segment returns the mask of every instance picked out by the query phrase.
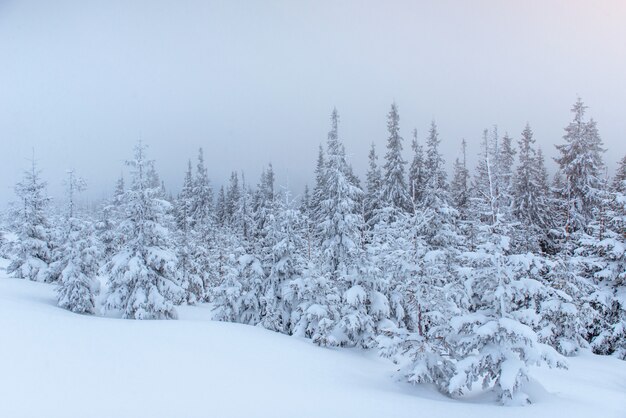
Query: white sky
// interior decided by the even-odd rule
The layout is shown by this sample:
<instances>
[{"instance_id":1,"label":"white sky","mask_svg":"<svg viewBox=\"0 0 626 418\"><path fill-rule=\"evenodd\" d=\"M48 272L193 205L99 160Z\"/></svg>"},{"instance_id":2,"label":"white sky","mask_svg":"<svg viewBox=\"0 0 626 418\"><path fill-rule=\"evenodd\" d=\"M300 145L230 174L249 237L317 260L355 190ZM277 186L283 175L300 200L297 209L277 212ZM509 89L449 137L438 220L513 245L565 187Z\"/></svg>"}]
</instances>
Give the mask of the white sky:
<instances>
[{"instance_id":1,"label":"white sky","mask_svg":"<svg viewBox=\"0 0 626 418\"><path fill-rule=\"evenodd\" d=\"M220 185L233 169L245 169L248 179L256 184L261 168L271 160L277 172L278 182L300 192L305 182L312 181L318 143L325 141L330 111L336 105L341 115L340 133L355 169L363 174L370 142L375 142L382 157L386 136L386 114L393 99L399 106L407 160L411 130L416 127L423 141L431 119L438 121L447 163L455 158L461 138L466 137L473 162L482 130L495 124L517 138L528 120L547 155L555 156L553 144L562 142L563 127L571 120L569 110L578 94L585 100L609 151L604 156L611 170L626 151L626 1L545 0L541 1L180 1L22 1L0 0L0 204L13 199L13 187L34 148L53 195L59 196L65 170L73 166L90 183L89 197L99 197L110 192L137 138L146 142L168 187L178 190L189 157L195 158L198 146L204 147L211 178Z\"/></svg>"}]
</instances>

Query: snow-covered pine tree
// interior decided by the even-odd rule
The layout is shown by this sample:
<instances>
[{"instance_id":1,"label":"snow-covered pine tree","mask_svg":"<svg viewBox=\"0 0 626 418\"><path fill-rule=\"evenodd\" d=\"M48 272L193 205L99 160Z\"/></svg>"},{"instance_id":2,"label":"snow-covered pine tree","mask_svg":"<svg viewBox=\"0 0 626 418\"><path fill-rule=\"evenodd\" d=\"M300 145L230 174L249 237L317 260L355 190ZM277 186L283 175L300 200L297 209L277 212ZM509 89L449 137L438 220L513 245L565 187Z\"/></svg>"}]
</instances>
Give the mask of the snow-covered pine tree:
<instances>
[{"instance_id":1,"label":"snow-covered pine tree","mask_svg":"<svg viewBox=\"0 0 626 418\"><path fill-rule=\"evenodd\" d=\"M470 302L469 310L466 314L457 316L450 321L451 330L447 338L457 360L455 374L450 380L448 392L454 395L460 395L472 387L474 383L480 382L483 388L492 388L502 404L523 404L531 401L522 391L524 382L528 380L528 366L546 363L551 366L560 366L564 365L557 352L550 346L540 343L536 331L521 322L516 301L525 297L524 287L520 281L527 272L515 268L517 260L509 254L510 246L510 232L506 224L498 220L495 225L481 225L477 251L463 254L467 267L464 271Z\"/></svg>"},{"instance_id":2,"label":"snow-covered pine tree","mask_svg":"<svg viewBox=\"0 0 626 418\"><path fill-rule=\"evenodd\" d=\"M556 160L564 177L564 183L559 193L566 199L566 223L565 228L567 234L583 229L593 218L594 208L598 206L601 189L601 179L603 171L602 153L604 152L603 145L597 129L596 122L592 119L585 121L585 112L587 108L579 97L572 109L575 118L565 129L566 133L563 138L565 143L556 147L560 154Z\"/></svg>"},{"instance_id":3,"label":"snow-covered pine tree","mask_svg":"<svg viewBox=\"0 0 626 418\"><path fill-rule=\"evenodd\" d=\"M245 175L242 171L241 178L241 189L235 192L234 189L232 193L236 197L234 200L234 211L231 217L231 222L230 226L232 230L238 237L248 252L252 252L254 234L253 201L253 191L246 183ZM238 187L236 181L230 186Z\"/></svg>"},{"instance_id":4,"label":"snow-covered pine tree","mask_svg":"<svg viewBox=\"0 0 626 418\"><path fill-rule=\"evenodd\" d=\"M578 233L575 253L581 264L584 275L595 284L595 290L588 299L596 312L596 320L590 323L588 338L594 351L599 354L614 354L620 358L626 359L626 228L626 196L623 192L626 185L620 178L624 171L624 167L619 167L611 188L608 187L608 178L603 182L604 186L599 196L600 204L595 210L594 218L583 232Z\"/></svg>"},{"instance_id":5,"label":"snow-covered pine tree","mask_svg":"<svg viewBox=\"0 0 626 418\"><path fill-rule=\"evenodd\" d=\"M424 160L423 149L418 140L417 129L413 129L413 136L411 145L413 152L413 158L409 169L408 186L410 195L414 204L417 204L421 199L421 195L426 179L424 172Z\"/></svg>"},{"instance_id":6,"label":"snow-covered pine tree","mask_svg":"<svg viewBox=\"0 0 626 418\"><path fill-rule=\"evenodd\" d=\"M399 132L399 114L396 104L392 103L388 118L387 126L389 134L387 142L387 152L385 156L384 172L381 192L382 200L385 206L388 206L397 211L404 212L408 211L412 208L411 199L406 184L405 170L404 167L406 163L402 156L402 138Z\"/></svg>"},{"instance_id":7,"label":"snow-covered pine tree","mask_svg":"<svg viewBox=\"0 0 626 418\"><path fill-rule=\"evenodd\" d=\"M323 146L319 144L318 154L315 171L315 184L311 199L311 205L312 219L316 224L320 221L322 214L322 201L325 200L326 192L326 163Z\"/></svg>"},{"instance_id":8,"label":"snow-covered pine tree","mask_svg":"<svg viewBox=\"0 0 626 418\"><path fill-rule=\"evenodd\" d=\"M490 224L495 224L499 215L497 181L495 170L496 165L496 159L494 155L492 143L489 139L488 129L484 129L481 145L481 152L479 157L478 164L475 170L472 186L472 195L470 200L471 216L472 221Z\"/></svg>"},{"instance_id":9,"label":"snow-covered pine tree","mask_svg":"<svg viewBox=\"0 0 626 418\"><path fill-rule=\"evenodd\" d=\"M262 316L261 303L260 299L263 293L263 287L267 276L255 237L255 227L253 190L246 186L245 176L241 174L241 190L239 186L237 173L233 173L227 197L227 204L232 206L231 224L223 232L222 242L230 243L224 250L219 243L217 248L220 261L220 270L224 270L220 284L213 293L213 300L216 311L215 317L220 320L255 325L260 323ZM232 199L232 203L228 203L230 196L237 196Z\"/></svg>"},{"instance_id":10,"label":"snow-covered pine tree","mask_svg":"<svg viewBox=\"0 0 626 418\"><path fill-rule=\"evenodd\" d=\"M199 244L194 229L194 218L195 200L194 185L191 161L189 161L182 188L174 204L174 214L176 226L176 232L175 236L177 261L176 271L178 276L178 283L185 292L184 301L190 304L194 304L204 299L205 271L201 263L206 257L204 249Z\"/></svg>"},{"instance_id":11,"label":"snow-covered pine tree","mask_svg":"<svg viewBox=\"0 0 626 418\"><path fill-rule=\"evenodd\" d=\"M84 180L76 174L74 168L67 170L67 178L64 182L66 198L66 205L65 212L60 220L50 228L53 244L51 250L51 258L47 280L49 282L54 282L58 281L62 270L64 268L67 261L64 253L70 230L70 220L76 217L76 195L86 188L86 184Z\"/></svg>"},{"instance_id":12,"label":"snow-covered pine tree","mask_svg":"<svg viewBox=\"0 0 626 418\"><path fill-rule=\"evenodd\" d=\"M271 248L274 244L273 237L271 236L273 224L276 213L276 205L274 187L274 183L275 179L272 165L270 163L267 168L263 171L259 183L253 197L251 207L252 227L252 236L254 243L254 250L261 259L265 270L268 274L273 264L273 258Z\"/></svg>"},{"instance_id":13,"label":"snow-covered pine tree","mask_svg":"<svg viewBox=\"0 0 626 418\"><path fill-rule=\"evenodd\" d=\"M15 191L20 201L16 205L13 217L16 221L18 239L15 245L13 259L7 268L7 272L17 278L39 281L45 281L49 279L48 272L51 256L50 227L46 212L50 199L46 194L46 182L41 179L41 173L33 156L30 169L24 171L23 178L15 187Z\"/></svg>"},{"instance_id":14,"label":"snow-covered pine tree","mask_svg":"<svg viewBox=\"0 0 626 418\"><path fill-rule=\"evenodd\" d=\"M227 216L226 195L225 190L223 186L221 186L218 193L215 208L215 219L218 226L222 227L227 224Z\"/></svg>"},{"instance_id":15,"label":"snow-covered pine tree","mask_svg":"<svg viewBox=\"0 0 626 418\"><path fill-rule=\"evenodd\" d=\"M120 176L115 186L114 193L111 199L104 201L99 211L99 218L95 225L96 233L99 241L102 247L102 255L104 260L108 261L113 254L119 249L119 243L115 231L117 225L123 217L121 210L122 199L125 192L124 177Z\"/></svg>"},{"instance_id":16,"label":"snow-covered pine tree","mask_svg":"<svg viewBox=\"0 0 626 418\"><path fill-rule=\"evenodd\" d=\"M325 182L326 190L324 199L321 203L322 210L320 227L321 249L321 270L331 281L331 286L339 288L339 293L346 297L351 287L355 285L354 278L356 264L361 248L360 244L363 221L358 205L358 200L362 192L353 182L350 177L350 170L346 160L344 148L338 137L338 123L339 117L335 108L331 115L331 129L328 135ZM337 344L343 342L341 337L334 335L327 335L318 341L327 344ZM327 312L332 309L326 307Z\"/></svg>"},{"instance_id":17,"label":"snow-covered pine tree","mask_svg":"<svg viewBox=\"0 0 626 418\"><path fill-rule=\"evenodd\" d=\"M526 303L536 305L536 320L532 321L536 328L540 341L550 345L563 355L570 356L577 354L581 349L590 347L587 341L589 329L593 323L598 323L600 319L597 311L591 305L589 295L594 295L595 285L581 274L580 258L570 256L571 250L567 249L557 256L544 259L545 267L542 273L543 278L542 283L546 289L541 293L536 291L532 294L522 296ZM536 259L541 258L535 254Z\"/></svg>"},{"instance_id":18,"label":"snow-covered pine tree","mask_svg":"<svg viewBox=\"0 0 626 418\"><path fill-rule=\"evenodd\" d=\"M533 134L529 124L527 124L522 133L519 142L519 163L513 183L512 202L513 216L521 222L519 226L522 230L522 238L524 242L519 244L526 250L536 252L540 250L541 241L545 241L546 233L551 226L550 213L550 206L545 168L543 164L543 156L535 150Z\"/></svg>"},{"instance_id":19,"label":"snow-covered pine tree","mask_svg":"<svg viewBox=\"0 0 626 418\"><path fill-rule=\"evenodd\" d=\"M62 248L62 268L58 277L57 295L58 305L75 313L92 314L96 313L95 297L99 291L100 285L96 278L98 272L101 255L93 224L88 221L81 220L75 217L70 217L67 221L67 239Z\"/></svg>"},{"instance_id":20,"label":"snow-covered pine tree","mask_svg":"<svg viewBox=\"0 0 626 418\"><path fill-rule=\"evenodd\" d=\"M230 181L226 193L224 203L224 212L225 224L232 226L234 219L235 213L240 205L240 199L242 190L239 185L239 179L238 175L236 171L231 173Z\"/></svg>"},{"instance_id":21,"label":"snow-covered pine tree","mask_svg":"<svg viewBox=\"0 0 626 418\"><path fill-rule=\"evenodd\" d=\"M450 183L450 196L452 205L459 213L460 219L464 220L467 219L467 213L469 206L469 187L470 179L469 170L467 169L466 154L467 145L464 138L461 143L461 158L456 157L453 167L453 172L452 179Z\"/></svg>"},{"instance_id":22,"label":"snow-covered pine tree","mask_svg":"<svg viewBox=\"0 0 626 418\"><path fill-rule=\"evenodd\" d=\"M66 217L61 228L62 243L55 252L56 256L51 269L56 271L57 280L57 298L59 306L77 313L95 314L95 296L99 290L99 283L96 278L101 257L100 246L97 240L94 225L89 221L79 219L76 213L76 195L85 189L86 185L85 181L76 175L75 170L67 170L68 177L65 183L67 200Z\"/></svg>"},{"instance_id":23,"label":"snow-covered pine tree","mask_svg":"<svg viewBox=\"0 0 626 418\"><path fill-rule=\"evenodd\" d=\"M485 133L483 143L483 156L478 167L474 184L476 192L472 204L478 232L474 250L464 252L461 259L465 267L461 270L468 303L467 312L452 318L446 339L456 359L455 374L449 381L447 392L457 396L470 389L475 382L482 382L483 388L492 388L502 403L525 403L530 400L521 391L523 383L528 379L527 366L546 362L550 365L561 365L558 354L554 349L540 342L536 333L531 327L522 323L519 311L522 307L516 302L524 297L525 285L520 281L528 275L528 263L520 263L519 255L514 254L511 240L513 224L507 207L501 209L499 196L502 176L498 167L497 133L490 144Z\"/></svg>"},{"instance_id":24,"label":"snow-covered pine tree","mask_svg":"<svg viewBox=\"0 0 626 418\"><path fill-rule=\"evenodd\" d=\"M321 217L320 230L323 270L336 279L341 276L349 273L354 264L359 249L361 217L357 210L357 197L363 193L360 189L353 185L348 176L349 171L344 148L338 137L338 123L339 117L335 108L331 116L331 130L328 135L325 182L325 195L321 205L322 210Z\"/></svg>"},{"instance_id":25,"label":"snow-covered pine tree","mask_svg":"<svg viewBox=\"0 0 626 418\"><path fill-rule=\"evenodd\" d=\"M375 223L376 217L376 213L381 209L381 193L382 181L381 172L377 162L378 158L375 148L375 145L372 143L368 157L369 161L369 167L366 176L366 191L364 203L365 207L364 220L369 228L371 229Z\"/></svg>"},{"instance_id":26,"label":"snow-covered pine tree","mask_svg":"<svg viewBox=\"0 0 626 418\"><path fill-rule=\"evenodd\" d=\"M611 187L613 192L616 193L626 194L626 155L619 161L617 169L615 173ZM617 202L617 207L619 207L619 202Z\"/></svg>"},{"instance_id":27,"label":"snow-covered pine tree","mask_svg":"<svg viewBox=\"0 0 626 418\"><path fill-rule=\"evenodd\" d=\"M407 329L388 330L378 339L381 354L403 365L401 372L410 383L433 383L443 391L447 390L448 382L454 371L454 364L450 357L449 347L445 343L451 318L459 313L463 297L463 289L457 277L458 255L463 243L456 224L458 213L451 205L445 178L444 161L439 149L440 140L434 121L429 132L424 170L425 181L419 201L412 217L410 230L413 237L411 248L405 252L404 264L412 266L404 275L404 280L399 282L411 320Z\"/></svg>"},{"instance_id":28,"label":"snow-covered pine tree","mask_svg":"<svg viewBox=\"0 0 626 418\"><path fill-rule=\"evenodd\" d=\"M312 197L309 191L308 185L306 185L299 205L300 215L302 222L302 228L303 238L306 244L304 257L305 255L307 262L311 262L314 251L313 244L314 246L315 232L316 228L313 219Z\"/></svg>"},{"instance_id":29,"label":"snow-covered pine tree","mask_svg":"<svg viewBox=\"0 0 626 418\"><path fill-rule=\"evenodd\" d=\"M196 230L205 234L213 222L213 191L204 160L203 148L199 148L196 169L196 173L192 183L192 201L190 214L192 222L191 226Z\"/></svg>"},{"instance_id":30,"label":"snow-covered pine tree","mask_svg":"<svg viewBox=\"0 0 626 418\"><path fill-rule=\"evenodd\" d=\"M215 258L219 251L217 247L217 227L220 223L219 218L223 219L224 200L223 189L219 192L222 199L220 213L218 213L218 207L213 205L213 191L204 160L203 148L199 148L195 176L193 180L191 211L190 216L191 236L193 240L194 256L201 272L200 275L203 282L203 298L206 300L210 298L211 290L219 281L219 274L215 266Z\"/></svg>"},{"instance_id":31,"label":"snow-covered pine tree","mask_svg":"<svg viewBox=\"0 0 626 418\"><path fill-rule=\"evenodd\" d=\"M288 334L292 332L293 325L292 320L296 319L293 314L299 301L289 284L301 281L304 268L306 264L304 254L306 243L303 238L302 229L305 225L300 211L294 206L294 202L290 199L288 191L277 196L274 210L275 214L270 220L269 235L273 244L271 249L272 263L263 287L263 293L260 298L262 311L261 325L265 328Z\"/></svg>"},{"instance_id":32,"label":"snow-covered pine tree","mask_svg":"<svg viewBox=\"0 0 626 418\"><path fill-rule=\"evenodd\" d=\"M123 237L120 249L102 269L109 277L107 296L105 309L120 312L123 318L136 319L169 319L176 318L176 312L172 302L180 300L182 289L178 286L175 274L177 259L171 247L171 239L169 231L164 225L168 222L166 213L169 209L169 203L160 198L161 194L160 186L152 187L148 175L154 163L146 158L146 146L140 142L135 146L133 159L126 161L131 170L132 182L131 187L124 193L123 206L127 216L118 227L118 234Z\"/></svg>"},{"instance_id":33,"label":"snow-covered pine tree","mask_svg":"<svg viewBox=\"0 0 626 418\"><path fill-rule=\"evenodd\" d=\"M512 204L514 183L514 178L515 156L516 152L513 146L513 140L506 132L499 143L497 159L497 175L499 199L500 199L499 207L501 212L507 215L510 213Z\"/></svg>"}]
</instances>

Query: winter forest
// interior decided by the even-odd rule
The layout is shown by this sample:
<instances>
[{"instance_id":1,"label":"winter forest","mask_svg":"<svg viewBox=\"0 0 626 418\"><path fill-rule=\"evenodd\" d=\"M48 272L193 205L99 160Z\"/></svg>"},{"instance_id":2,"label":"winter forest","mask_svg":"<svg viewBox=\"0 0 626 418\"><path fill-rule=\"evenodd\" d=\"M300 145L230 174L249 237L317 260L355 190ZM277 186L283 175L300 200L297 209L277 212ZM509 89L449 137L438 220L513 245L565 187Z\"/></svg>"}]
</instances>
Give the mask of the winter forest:
<instances>
[{"instance_id":1,"label":"winter forest","mask_svg":"<svg viewBox=\"0 0 626 418\"><path fill-rule=\"evenodd\" d=\"M212 164L210 148L200 148L181 171L180 188L167 191L150 156L149 142L138 141L128 152L124 176L111 180L112 197L95 205L81 205L80 195L88 184L74 169L65 173L66 199L52 201L47 194L47 181L58 173L41 172L34 156L15 189L16 197L6 216L0 256L10 260L5 270L10 277L45 283L56 291L58 307L80 314L135 320L176 320L181 305L206 305L214 320L243 324L305 339L325 350L363 350L395 363L396 378L415 385L428 384L452 399L461 399L477 387L490 391L502 405L523 405L534 401L524 389L531 367L567 368L569 359L586 350L626 360L626 154L617 167L609 167L602 161L606 151L592 111L579 99L571 107L571 120L555 144L559 157L546 161L529 124L520 132L502 134L497 127L483 130L480 145L460 141L452 172L447 172L440 146L442 140L434 120L423 136L403 125L395 102L388 111L386 148L370 147L367 174L361 179L354 172L343 143L339 111L331 111L327 138L321 138L315 171L304 191L281 188L269 163L259 179L249 179L242 171L233 171L229 179L210 179L206 169ZM469 153L479 161L473 168L466 163Z\"/></svg>"}]
</instances>

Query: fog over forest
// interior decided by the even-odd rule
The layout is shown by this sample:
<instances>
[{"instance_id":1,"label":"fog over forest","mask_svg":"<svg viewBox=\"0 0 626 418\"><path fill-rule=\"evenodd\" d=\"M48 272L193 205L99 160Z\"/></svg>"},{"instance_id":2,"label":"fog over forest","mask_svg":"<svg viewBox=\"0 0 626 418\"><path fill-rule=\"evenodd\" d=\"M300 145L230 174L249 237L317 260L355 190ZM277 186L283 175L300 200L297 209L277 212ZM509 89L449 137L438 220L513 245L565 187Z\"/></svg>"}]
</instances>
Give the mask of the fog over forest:
<instances>
[{"instance_id":1,"label":"fog over forest","mask_svg":"<svg viewBox=\"0 0 626 418\"><path fill-rule=\"evenodd\" d=\"M626 89L625 8L621 1L540 1L518 2L479 1L397 2L326 1L305 3L282 1L255 2L147 1L72 2L14 1L0 1L0 39L2 94L0 98L0 141L3 147L0 168L0 203L15 200L13 188L34 149L49 185L49 193L60 200L65 170L75 168L90 185L83 197L92 200L111 195L113 184L138 138L146 142L168 189L177 194L187 159L194 157L198 147L205 148L209 175L215 185L225 184L232 170L243 170L250 179L257 179L266 163L273 162L278 183L300 194L306 182L311 185L317 147L326 140L329 113L336 106L341 116L340 134L357 175L365 175L370 142L383 149L386 138L386 115L393 100L399 105L401 134L408 144L414 127L424 142L432 119L437 121L442 140L441 148L449 171L462 137L468 141L468 164L475 167L482 131L494 126L518 139L527 121L531 124L537 141L546 154L548 170L554 172L555 144L561 142L572 102L582 96L608 150L604 158L611 174L624 150ZM405 145L405 159L410 159L409 147Z\"/></svg>"}]
</instances>

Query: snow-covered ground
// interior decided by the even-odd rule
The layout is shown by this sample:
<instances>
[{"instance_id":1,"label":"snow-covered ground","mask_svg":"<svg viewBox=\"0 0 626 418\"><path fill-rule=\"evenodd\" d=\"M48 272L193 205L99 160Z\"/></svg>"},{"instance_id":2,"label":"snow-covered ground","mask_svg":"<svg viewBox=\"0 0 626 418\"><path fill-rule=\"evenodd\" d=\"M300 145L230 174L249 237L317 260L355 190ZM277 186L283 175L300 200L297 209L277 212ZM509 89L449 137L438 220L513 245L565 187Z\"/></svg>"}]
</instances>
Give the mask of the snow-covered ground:
<instances>
[{"instance_id":1,"label":"snow-covered ground","mask_svg":"<svg viewBox=\"0 0 626 418\"><path fill-rule=\"evenodd\" d=\"M411 386L393 379L394 365L373 353L355 350L319 348L307 341L248 326L211 321L208 307L179 307L180 321L138 321L76 315L56 307L53 286L7 278L0 265L0 417L88 418L92 417L115 418L268 417L468 417L601 417L626 417L626 362L587 353L569 360L570 370L535 369L532 374L542 383L532 382L529 391L536 403L525 407L501 407L484 396L458 402L442 396L431 388Z\"/></svg>"}]
</instances>

